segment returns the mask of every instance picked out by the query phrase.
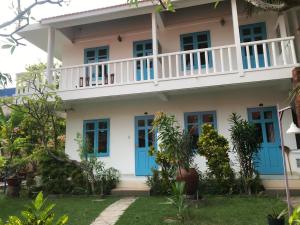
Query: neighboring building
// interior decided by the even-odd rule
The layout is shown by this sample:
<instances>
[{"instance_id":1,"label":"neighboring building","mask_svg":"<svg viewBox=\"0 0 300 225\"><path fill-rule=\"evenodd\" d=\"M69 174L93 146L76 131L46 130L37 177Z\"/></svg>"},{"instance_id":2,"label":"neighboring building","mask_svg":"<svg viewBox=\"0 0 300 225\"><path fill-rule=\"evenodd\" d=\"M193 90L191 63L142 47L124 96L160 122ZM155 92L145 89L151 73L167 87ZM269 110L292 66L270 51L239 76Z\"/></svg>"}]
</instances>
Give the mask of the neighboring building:
<instances>
[{"instance_id":1,"label":"neighboring building","mask_svg":"<svg viewBox=\"0 0 300 225\"><path fill-rule=\"evenodd\" d=\"M0 89L0 97L10 97L14 95L15 95L16 91L16 88L3 88L5 89Z\"/></svg>"},{"instance_id":2,"label":"neighboring building","mask_svg":"<svg viewBox=\"0 0 300 225\"><path fill-rule=\"evenodd\" d=\"M15 95L16 93L16 88L3 88L5 89L0 89L0 98L11 97ZM8 107L4 106L2 106L2 110L4 115L9 115L10 113L10 109Z\"/></svg>"},{"instance_id":3,"label":"neighboring building","mask_svg":"<svg viewBox=\"0 0 300 225\"><path fill-rule=\"evenodd\" d=\"M289 30L288 19L300 21L294 15L291 19L289 14L278 15L274 12L264 12L250 17L244 14L243 6L235 0L222 1L214 8L214 0L175 0L176 13L166 12L157 13L151 1L142 1L137 9L126 4L43 19L39 24L30 25L20 32L21 36L35 45L48 52L47 80L58 83L58 93L67 105L67 116L66 151L73 159L79 159L75 138L77 133L81 133L88 142L91 153L107 164L121 171L123 180L144 180L146 176L151 175L151 167L155 166L154 159L148 155L149 146L155 142L154 137L149 133L154 113L161 110L175 115L183 128L190 129L193 125L198 127L194 135L198 137L203 123L211 123L221 134L230 139L228 118L233 111L257 125L263 142L257 169L265 180L279 180L279 184L265 182L268 187L280 188L283 171L279 130L276 106L285 107L291 87L292 70L299 65L294 44L294 34L299 40L299 34ZM292 151L289 158L293 174L292 179L298 179L300 172L300 154L296 151ZM295 136L284 134L285 144L292 150L297 149ZM292 112L287 112L283 118L283 127L286 131L292 120ZM198 156L195 162L201 170L205 171L205 160ZM62 61L63 67L56 69L52 68L54 56Z\"/></svg>"}]
</instances>

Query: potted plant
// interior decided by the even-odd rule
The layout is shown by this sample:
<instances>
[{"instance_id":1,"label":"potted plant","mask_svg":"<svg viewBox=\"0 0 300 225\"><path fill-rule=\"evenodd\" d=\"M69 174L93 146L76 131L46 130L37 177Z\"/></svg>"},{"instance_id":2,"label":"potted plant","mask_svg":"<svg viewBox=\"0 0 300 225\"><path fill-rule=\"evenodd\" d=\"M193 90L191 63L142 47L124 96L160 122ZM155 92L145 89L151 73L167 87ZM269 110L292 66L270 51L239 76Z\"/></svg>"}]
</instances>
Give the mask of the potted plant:
<instances>
[{"instance_id":1,"label":"potted plant","mask_svg":"<svg viewBox=\"0 0 300 225\"><path fill-rule=\"evenodd\" d=\"M273 209L271 214L270 214L267 216L268 222L269 225L284 225L285 223L285 216L287 213L287 209L282 210L280 213L277 212Z\"/></svg>"},{"instance_id":2,"label":"potted plant","mask_svg":"<svg viewBox=\"0 0 300 225\"><path fill-rule=\"evenodd\" d=\"M162 112L157 112L153 124L153 132L158 132L158 136L159 148L170 160L172 164L176 167L177 171L176 180L180 182L185 182L186 192L187 195L193 195L197 192L199 176L195 168L192 167L193 160L196 153L192 146L192 141L191 137L188 133L181 129L176 120L174 116L170 116Z\"/></svg>"}]
</instances>

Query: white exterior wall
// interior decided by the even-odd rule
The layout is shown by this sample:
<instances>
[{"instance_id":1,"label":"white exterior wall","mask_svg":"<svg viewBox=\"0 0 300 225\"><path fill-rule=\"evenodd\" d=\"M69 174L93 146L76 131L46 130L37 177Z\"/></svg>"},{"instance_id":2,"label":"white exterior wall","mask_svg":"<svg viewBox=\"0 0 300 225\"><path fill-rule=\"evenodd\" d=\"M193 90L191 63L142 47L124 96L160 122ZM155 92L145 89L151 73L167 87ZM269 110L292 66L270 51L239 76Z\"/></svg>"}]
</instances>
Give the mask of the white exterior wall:
<instances>
[{"instance_id":1,"label":"white exterior wall","mask_svg":"<svg viewBox=\"0 0 300 225\"><path fill-rule=\"evenodd\" d=\"M77 133L82 133L83 129L83 120L97 119L106 118L110 118L110 157L99 158L109 166L112 166L120 170L122 174L135 174L135 149L134 120L135 116L141 116L146 112L151 115L158 111L163 111L175 115L182 127L184 123L184 112L216 111L217 115L217 128L219 133L230 139L229 124L228 119L232 112L238 112L243 118L247 118L247 108L258 107L262 103L265 107L274 106L279 102L281 107L286 106L288 91L275 87L270 87L250 88L242 87L233 89L233 88L227 90L221 88L213 90L209 90L187 94L176 95L170 96L168 101L163 101L157 97L147 98L142 98L130 100L101 101L95 101L88 103L82 102L72 105L73 111L68 112L67 117L67 126L66 151L73 159L79 159L77 151L78 147L74 139ZM295 150L296 146L294 135L285 135L285 145ZM292 120L290 112L287 112L283 119L284 132L287 130ZM205 171L205 160L199 157L197 157L195 162L201 171ZM295 157L300 158L300 153L291 153L291 162L293 170L300 172L296 167L295 162ZM235 157L231 156L232 160L235 161Z\"/></svg>"}]
</instances>

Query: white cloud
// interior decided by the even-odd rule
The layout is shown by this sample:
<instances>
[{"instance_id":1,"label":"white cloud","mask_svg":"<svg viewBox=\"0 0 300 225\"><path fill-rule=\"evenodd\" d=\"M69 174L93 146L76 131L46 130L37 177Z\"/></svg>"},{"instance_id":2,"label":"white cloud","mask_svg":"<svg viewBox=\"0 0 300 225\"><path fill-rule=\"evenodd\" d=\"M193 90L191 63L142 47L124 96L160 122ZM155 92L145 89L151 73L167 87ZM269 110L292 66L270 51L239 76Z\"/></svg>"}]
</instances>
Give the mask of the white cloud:
<instances>
[{"instance_id":1,"label":"white cloud","mask_svg":"<svg viewBox=\"0 0 300 225\"><path fill-rule=\"evenodd\" d=\"M42 62L46 62L47 57L46 53L33 45L27 42L25 47L22 46L17 48L12 55L8 50L0 49L0 72L6 72L12 74L14 80L15 78L15 74L24 71L26 66L32 64ZM36 7L32 12L32 16L36 19L39 20L43 18L76 12L105 7L118 4L122 4L127 2L127 0L71 0L69 5L64 5L60 7L56 5L49 5L49 4ZM11 5L11 0L1 0L0 7L0 24L8 20L14 16L13 10L8 7ZM22 0L25 4L29 4L35 0ZM14 82L13 84L9 86L15 86Z\"/></svg>"}]
</instances>

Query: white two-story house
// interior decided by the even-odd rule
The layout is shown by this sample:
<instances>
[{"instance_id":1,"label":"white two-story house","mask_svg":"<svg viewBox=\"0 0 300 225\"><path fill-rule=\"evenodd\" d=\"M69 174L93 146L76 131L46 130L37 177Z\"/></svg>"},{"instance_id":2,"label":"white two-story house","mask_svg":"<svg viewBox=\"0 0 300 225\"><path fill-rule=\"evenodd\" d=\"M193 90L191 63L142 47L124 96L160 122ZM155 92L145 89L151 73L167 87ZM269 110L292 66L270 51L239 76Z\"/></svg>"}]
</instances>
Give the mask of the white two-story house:
<instances>
[{"instance_id":1,"label":"white two-story house","mask_svg":"<svg viewBox=\"0 0 300 225\"><path fill-rule=\"evenodd\" d=\"M283 169L277 110L277 106L284 107L288 105L288 96L291 89L292 70L298 66L297 51L294 34L299 38L299 33L291 31L289 24L290 16L294 23L299 23L299 12L295 11L293 16L271 12L263 12L250 16L245 13L243 1L229 0L221 1L215 8L215 0L180 0L174 1L176 12L157 12L151 0L141 2L138 8L126 4L42 19L39 23L28 26L18 34L48 53L48 66L46 74L48 81L57 83L57 92L66 104L67 119L66 140L66 152L71 158L79 159L78 148L75 140L77 133L82 134L90 152L108 165L116 168L122 173L122 179L143 180L151 174L151 168L156 166L153 158L147 154L150 146L156 141L150 132L154 113L160 110L175 115L182 127L188 130L196 125L194 136L198 137L201 132L201 125L208 123L212 124L218 132L230 140L230 124L228 120L231 114L235 112L256 125L261 136L262 144L257 168L264 180L282 180ZM300 155L295 151L289 154L289 167L293 173L292 179L298 179L297 174L300 170ZM296 136L284 134L285 144L293 150L297 150ZM286 112L283 119L283 129L287 130L293 119L291 112ZM205 159L197 156L195 163L201 171L205 171ZM59 59L62 63L62 68L53 68L53 58ZM18 94L26 94L22 88ZM232 154L232 163L237 161Z\"/></svg>"}]
</instances>

